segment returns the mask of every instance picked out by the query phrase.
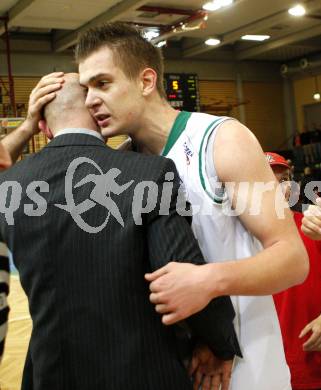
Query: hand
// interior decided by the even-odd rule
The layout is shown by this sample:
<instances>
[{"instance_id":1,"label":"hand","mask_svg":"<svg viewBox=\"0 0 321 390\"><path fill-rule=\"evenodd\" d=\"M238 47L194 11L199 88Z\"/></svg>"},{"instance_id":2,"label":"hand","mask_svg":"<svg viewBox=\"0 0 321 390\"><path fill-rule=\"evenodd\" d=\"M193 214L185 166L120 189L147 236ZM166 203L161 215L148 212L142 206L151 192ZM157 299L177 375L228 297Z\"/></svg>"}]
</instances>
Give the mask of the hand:
<instances>
[{"instance_id":1,"label":"hand","mask_svg":"<svg viewBox=\"0 0 321 390\"><path fill-rule=\"evenodd\" d=\"M316 203L318 204L316 205L310 205L306 211L304 213L304 217L302 220L302 224L301 229L304 234L308 237L314 240L321 240L321 198L317 198Z\"/></svg>"},{"instance_id":2,"label":"hand","mask_svg":"<svg viewBox=\"0 0 321 390\"><path fill-rule=\"evenodd\" d=\"M299 336L299 338L303 338L305 336L310 332L312 333L310 337L303 345L303 350L306 351L321 351L321 315L307 325L302 331Z\"/></svg>"},{"instance_id":3,"label":"hand","mask_svg":"<svg viewBox=\"0 0 321 390\"><path fill-rule=\"evenodd\" d=\"M202 390L228 390L232 372L233 360L224 361L217 358L207 346L203 345L198 347L194 350L193 357L189 369L189 375L194 377L194 381L193 386L194 390L198 390L202 384Z\"/></svg>"},{"instance_id":4,"label":"hand","mask_svg":"<svg viewBox=\"0 0 321 390\"><path fill-rule=\"evenodd\" d=\"M64 81L63 77L64 73L62 72L55 72L50 74L43 76L36 86L32 91L29 98L28 111L27 115L26 120L30 129L34 134L39 132L38 123L41 119L41 111L44 106L48 103L55 98L57 91L61 88Z\"/></svg>"},{"instance_id":5,"label":"hand","mask_svg":"<svg viewBox=\"0 0 321 390\"><path fill-rule=\"evenodd\" d=\"M156 305L155 309L158 313L163 314L162 321L165 325L170 325L184 319L201 310L214 298L207 287L208 270L206 265L196 265L183 263L172 262L152 273L145 275L146 280L151 282L150 287L151 292L150 297L150 301Z\"/></svg>"}]
</instances>

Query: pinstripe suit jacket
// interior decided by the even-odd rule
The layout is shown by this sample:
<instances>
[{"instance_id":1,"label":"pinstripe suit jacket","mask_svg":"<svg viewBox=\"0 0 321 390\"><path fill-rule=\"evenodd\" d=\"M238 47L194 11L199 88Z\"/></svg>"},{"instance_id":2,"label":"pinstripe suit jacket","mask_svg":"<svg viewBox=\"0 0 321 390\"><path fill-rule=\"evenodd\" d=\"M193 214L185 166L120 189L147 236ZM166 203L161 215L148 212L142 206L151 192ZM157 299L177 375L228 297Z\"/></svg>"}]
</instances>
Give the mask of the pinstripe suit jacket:
<instances>
[{"instance_id":1,"label":"pinstripe suit jacket","mask_svg":"<svg viewBox=\"0 0 321 390\"><path fill-rule=\"evenodd\" d=\"M9 227L4 214L0 214L0 234L12 251L16 267L19 271L22 285L28 297L33 328L23 380L23 390L159 390L178 390L191 389L191 383L179 358L173 328L163 326L149 299L148 285L144 280L145 272L153 270L172 260L187 260L197 263L203 263L202 256L188 224L184 218L178 216L175 209L175 202L179 183L177 173L173 162L165 158L111 150L101 141L89 135L79 134L67 134L55 138L40 152L18 163L1 176L0 183L10 180L17 180L21 186L21 201L13 215L15 224ZM75 189L76 184L90 174L99 175L98 165L104 174L114 167L122 172L115 180L120 186L133 180L132 185L125 191L118 195L110 193L110 197L117 205L124 223L123 227L112 214L104 229L96 233L88 233L79 227L69 212L54 205L66 204L65 177L70 163L81 156L96 162L96 167L86 161L75 170L73 185L73 197L76 205L89 199L95 186L89 182ZM234 314L229 298L222 299L221 303L215 303L201 314L202 327L196 315L191 321L191 325L200 333L204 333L203 325L208 327L208 341L218 353L233 353L238 350L232 322ZM156 208L142 215L142 225L136 225L132 211L132 206L136 185L143 181L151 181L163 186L166 172L175 172L174 188L169 215L159 215L160 197L156 197ZM109 212L106 208L95 202L81 217L89 226L98 226L106 220ZM35 192L27 186L33 181L43 181L49 184L49 193L36 190L45 201L40 202ZM31 204L38 216L26 216L26 204Z\"/></svg>"}]
</instances>

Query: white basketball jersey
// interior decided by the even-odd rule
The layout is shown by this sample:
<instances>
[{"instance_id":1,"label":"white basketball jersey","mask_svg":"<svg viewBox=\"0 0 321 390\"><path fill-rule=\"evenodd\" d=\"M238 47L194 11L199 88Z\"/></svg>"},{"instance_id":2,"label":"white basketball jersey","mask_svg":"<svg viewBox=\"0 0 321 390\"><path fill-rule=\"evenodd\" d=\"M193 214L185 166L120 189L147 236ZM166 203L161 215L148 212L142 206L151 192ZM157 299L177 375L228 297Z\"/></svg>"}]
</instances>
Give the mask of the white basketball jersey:
<instances>
[{"instance_id":1,"label":"white basketball jersey","mask_svg":"<svg viewBox=\"0 0 321 390\"><path fill-rule=\"evenodd\" d=\"M224 117L218 117L206 114L181 112L175 122L164 150L163 155L173 160L178 170L187 199L191 203L193 210L193 229L203 254L207 262L220 262L245 258L254 255L262 249L261 245L244 227L238 217L226 215L231 208L230 202L219 183L216 177L209 177L206 167L206 150L209 138L221 123L230 118ZM289 370L285 358L280 328L272 296L257 297L237 296L231 298L236 312L235 325L244 359L237 358L233 372L231 386L231 390L291 390Z\"/></svg>"}]
</instances>

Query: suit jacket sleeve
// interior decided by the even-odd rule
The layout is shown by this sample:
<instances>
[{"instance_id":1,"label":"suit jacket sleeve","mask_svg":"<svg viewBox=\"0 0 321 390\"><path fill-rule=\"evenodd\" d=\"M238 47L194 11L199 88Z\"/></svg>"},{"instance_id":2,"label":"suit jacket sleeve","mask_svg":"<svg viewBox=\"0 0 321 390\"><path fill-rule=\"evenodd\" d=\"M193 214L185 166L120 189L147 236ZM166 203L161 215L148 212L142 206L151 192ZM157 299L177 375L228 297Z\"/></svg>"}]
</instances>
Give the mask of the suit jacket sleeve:
<instances>
[{"instance_id":1,"label":"suit jacket sleeve","mask_svg":"<svg viewBox=\"0 0 321 390\"><path fill-rule=\"evenodd\" d=\"M186 262L197 264L205 264L205 262L197 242L187 219L179 215L177 211L177 202L180 180L175 165L172 160L165 159L163 168L160 173L157 180L159 192L157 206L153 212L147 215L147 229L150 264L152 270L156 270L171 261ZM219 297L210 302L208 306L203 310L185 320L198 340L203 342L210 346L215 355L223 359L230 359L236 354L241 356L241 354L233 323L235 312L229 297ZM165 175L170 172L174 173L173 187L169 202L169 209L166 216L161 206L162 202L161 197L164 199L163 188L165 181Z\"/></svg>"}]
</instances>

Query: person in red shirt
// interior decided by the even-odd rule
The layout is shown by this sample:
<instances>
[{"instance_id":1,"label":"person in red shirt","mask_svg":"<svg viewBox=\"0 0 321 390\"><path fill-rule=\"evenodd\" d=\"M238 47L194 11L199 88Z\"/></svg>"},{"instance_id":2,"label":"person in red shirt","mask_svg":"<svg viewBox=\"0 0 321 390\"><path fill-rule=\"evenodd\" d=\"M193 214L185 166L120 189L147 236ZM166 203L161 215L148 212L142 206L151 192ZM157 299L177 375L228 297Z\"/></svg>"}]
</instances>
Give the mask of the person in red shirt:
<instances>
[{"instance_id":1,"label":"person in red shirt","mask_svg":"<svg viewBox=\"0 0 321 390\"><path fill-rule=\"evenodd\" d=\"M294 210L293 216L308 253L310 262L310 272L307 278L303 284L290 288L280 293L274 295L274 300L280 323L287 362L290 368L292 379L292 386L294 390L321 389L321 286L321 242L310 239L301 232L301 226L303 214ZM281 156L275 153L266 153L266 157L277 179L282 186L283 193L288 201L291 193L290 178L290 167L285 159Z\"/></svg>"}]
</instances>

